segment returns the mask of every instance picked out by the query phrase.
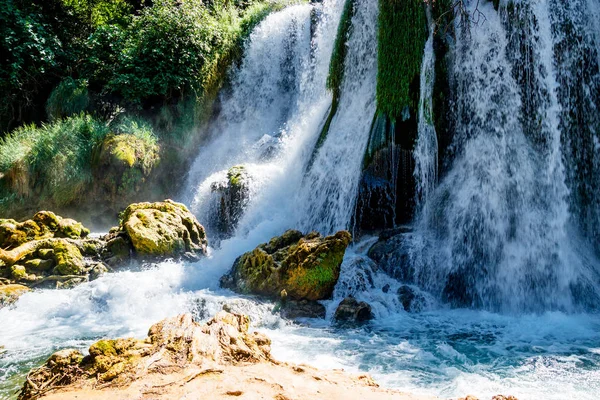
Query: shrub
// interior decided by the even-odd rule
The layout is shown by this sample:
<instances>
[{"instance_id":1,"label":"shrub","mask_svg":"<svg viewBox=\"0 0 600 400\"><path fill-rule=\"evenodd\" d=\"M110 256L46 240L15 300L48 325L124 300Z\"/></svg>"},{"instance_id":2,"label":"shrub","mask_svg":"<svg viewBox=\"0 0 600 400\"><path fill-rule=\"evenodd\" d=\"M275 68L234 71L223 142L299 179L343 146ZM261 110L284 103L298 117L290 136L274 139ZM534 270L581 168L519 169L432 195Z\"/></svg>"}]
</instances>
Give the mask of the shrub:
<instances>
[{"instance_id":1,"label":"shrub","mask_svg":"<svg viewBox=\"0 0 600 400\"><path fill-rule=\"evenodd\" d=\"M52 92L47 102L46 108L48 117L51 121L78 114L84 111L88 108L90 101L89 97L87 80L83 79L76 80L69 77L61 82Z\"/></svg>"},{"instance_id":2,"label":"shrub","mask_svg":"<svg viewBox=\"0 0 600 400\"><path fill-rule=\"evenodd\" d=\"M14 197L15 193L22 198L31 198L42 203L64 206L78 199L92 178L90 162L93 148L101 141L108 132L108 127L103 123L97 121L88 115L80 115L37 127L30 125L19 128L6 137L0 140L0 172L2 176L3 197ZM26 187L20 186L24 182L28 182Z\"/></svg>"}]
</instances>

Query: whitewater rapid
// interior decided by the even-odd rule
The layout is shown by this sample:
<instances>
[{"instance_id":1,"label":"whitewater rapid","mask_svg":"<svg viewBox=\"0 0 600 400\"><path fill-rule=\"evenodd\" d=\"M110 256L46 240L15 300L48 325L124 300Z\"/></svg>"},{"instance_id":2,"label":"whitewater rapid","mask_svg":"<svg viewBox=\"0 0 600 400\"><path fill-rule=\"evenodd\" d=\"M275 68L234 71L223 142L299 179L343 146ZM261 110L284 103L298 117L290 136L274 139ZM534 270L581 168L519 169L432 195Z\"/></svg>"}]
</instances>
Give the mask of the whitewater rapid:
<instances>
[{"instance_id":1,"label":"whitewater rapid","mask_svg":"<svg viewBox=\"0 0 600 400\"><path fill-rule=\"evenodd\" d=\"M467 392L485 399L499 393L510 393L522 400L575 398L585 400L595 400L600 389L600 316L592 314L569 314L548 312L536 315L512 316L473 310L452 310L439 305L420 313L406 313L382 293L370 292L356 297L373 302L376 319L368 325L351 329L337 329L329 320L307 320L302 324L293 324L272 313L273 304L249 299L217 288L214 277L226 272L231 264L219 261L224 251L217 250L208 258L196 264L167 262L141 270L116 272L68 290L40 290L23 295L14 306L0 309L0 342L7 350L0 358L0 399L12 399L27 370L40 364L54 351L64 348L78 348L84 351L98 339L130 336L145 337L149 326L163 318L189 311L200 321L206 321L226 304L233 310L250 315L253 326L273 339L273 354L277 359L298 363L302 362L321 368L340 368L371 373L383 386L445 398L464 396ZM336 286L336 298L326 303L330 314L344 292L344 282ZM360 246L350 248L344 262L353 262L364 250Z\"/></svg>"}]
</instances>

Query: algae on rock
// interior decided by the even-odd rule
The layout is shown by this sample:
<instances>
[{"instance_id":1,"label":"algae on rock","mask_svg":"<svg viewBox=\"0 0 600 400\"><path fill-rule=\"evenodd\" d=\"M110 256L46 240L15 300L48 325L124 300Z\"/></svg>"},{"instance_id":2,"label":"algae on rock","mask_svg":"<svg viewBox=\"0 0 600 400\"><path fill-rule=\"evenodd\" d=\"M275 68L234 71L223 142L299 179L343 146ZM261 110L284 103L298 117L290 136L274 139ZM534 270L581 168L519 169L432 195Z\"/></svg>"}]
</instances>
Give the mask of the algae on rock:
<instances>
[{"instance_id":1,"label":"algae on rock","mask_svg":"<svg viewBox=\"0 0 600 400\"><path fill-rule=\"evenodd\" d=\"M205 255L207 251L207 242L205 230L195 217L183 204L168 200L163 202L147 203L137 203L129 205L122 214L120 224L114 235L120 232L126 235L130 240L137 254L144 256L181 256L187 253L198 255Z\"/></svg>"},{"instance_id":2,"label":"algae on rock","mask_svg":"<svg viewBox=\"0 0 600 400\"><path fill-rule=\"evenodd\" d=\"M347 247L352 239L348 231L341 231L331 236L323 237L315 231L304 236L300 231L288 230L282 236L273 238L269 243L262 244L252 251L244 254L236 260L230 272L221 279L221 286L238 291L265 296L274 299L278 299L284 289L291 300L320 300L330 298L339 276L341 264Z\"/></svg>"}]
</instances>

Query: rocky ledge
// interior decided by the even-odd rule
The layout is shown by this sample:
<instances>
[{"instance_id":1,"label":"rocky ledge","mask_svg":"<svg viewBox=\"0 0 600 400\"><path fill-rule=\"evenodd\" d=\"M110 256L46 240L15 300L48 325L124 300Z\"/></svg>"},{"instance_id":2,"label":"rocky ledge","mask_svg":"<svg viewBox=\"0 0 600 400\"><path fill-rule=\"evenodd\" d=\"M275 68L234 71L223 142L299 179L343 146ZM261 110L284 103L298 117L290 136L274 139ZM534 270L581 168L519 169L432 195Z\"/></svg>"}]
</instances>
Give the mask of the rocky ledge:
<instances>
[{"instance_id":1,"label":"rocky ledge","mask_svg":"<svg viewBox=\"0 0 600 400\"><path fill-rule=\"evenodd\" d=\"M222 311L204 325L196 323L189 314L166 319L152 326L145 340L133 339L102 340L89 347L89 355L85 356L77 350L62 350L52 355L44 365L31 371L20 393L19 400L43 399L139 399L207 398L214 399L238 397L244 398L285 399L422 399L426 398L380 388L368 375L352 376L341 371L321 371L308 366L277 362L270 354L270 341L265 335L249 331L249 320L247 316Z\"/></svg>"},{"instance_id":2,"label":"rocky ledge","mask_svg":"<svg viewBox=\"0 0 600 400\"><path fill-rule=\"evenodd\" d=\"M228 399L232 398L288 400L297 399L376 399L433 400L432 397L413 395L379 387L370 376L363 374L353 376L341 370L322 371L309 366L277 362L270 354L270 339L259 332L250 332L250 319L244 315L221 311L205 324L196 323L188 313L164 320L150 327L147 339L133 339L100 340L89 348L89 356L74 349L66 349L53 354L41 367L31 370L19 395L18 400L30 400L42 398L46 400L95 399ZM493 400L517 400L513 397L496 396ZM461 400L476 400L472 395Z\"/></svg>"},{"instance_id":3,"label":"rocky ledge","mask_svg":"<svg viewBox=\"0 0 600 400\"><path fill-rule=\"evenodd\" d=\"M0 219L0 306L15 300L19 295L34 287L68 287L97 277L115 267L122 265L130 259L153 260L168 258L180 258L195 259L206 254L207 244L205 230L183 204L167 200L163 202L132 204L121 213L119 226L112 228L107 236L96 238L89 238L90 231L79 222L58 216L48 211L41 211L22 223L11 219Z\"/></svg>"}]
</instances>

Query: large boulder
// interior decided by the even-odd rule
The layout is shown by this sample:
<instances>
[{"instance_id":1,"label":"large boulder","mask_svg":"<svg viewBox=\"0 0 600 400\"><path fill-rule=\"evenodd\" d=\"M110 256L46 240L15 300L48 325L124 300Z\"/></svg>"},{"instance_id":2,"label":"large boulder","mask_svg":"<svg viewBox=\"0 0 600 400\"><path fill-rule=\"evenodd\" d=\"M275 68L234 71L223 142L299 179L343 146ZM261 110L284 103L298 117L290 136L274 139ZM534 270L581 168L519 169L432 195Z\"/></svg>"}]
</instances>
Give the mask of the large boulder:
<instances>
[{"instance_id":1,"label":"large boulder","mask_svg":"<svg viewBox=\"0 0 600 400\"><path fill-rule=\"evenodd\" d=\"M330 298L339 276L341 264L347 247L352 239L348 231L341 231L332 236L322 237L319 233L313 232L303 236L301 232L293 230L288 230L281 236L272 238L269 243L262 244L252 251L244 254L236 260L230 272L221 279L221 286L243 293L255 294L274 299L278 299L284 289L290 300L307 300L314 301Z\"/></svg>"},{"instance_id":2,"label":"large boulder","mask_svg":"<svg viewBox=\"0 0 600 400\"><path fill-rule=\"evenodd\" d=\"M106 239L110 241L116 237L125 237L129 239L136 253L141 256L160 257L177 257L187 254L198 255L206 255L207 249L207 240L205 230L192 213L182 204L169 200L161 202L147 203L149 202L131 204L122 213L119 227L112 230Z\"/></svg>"}]
</instances>

